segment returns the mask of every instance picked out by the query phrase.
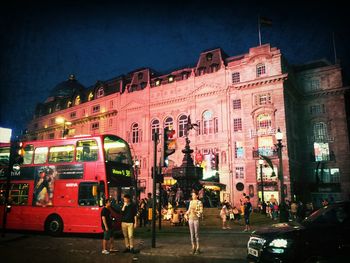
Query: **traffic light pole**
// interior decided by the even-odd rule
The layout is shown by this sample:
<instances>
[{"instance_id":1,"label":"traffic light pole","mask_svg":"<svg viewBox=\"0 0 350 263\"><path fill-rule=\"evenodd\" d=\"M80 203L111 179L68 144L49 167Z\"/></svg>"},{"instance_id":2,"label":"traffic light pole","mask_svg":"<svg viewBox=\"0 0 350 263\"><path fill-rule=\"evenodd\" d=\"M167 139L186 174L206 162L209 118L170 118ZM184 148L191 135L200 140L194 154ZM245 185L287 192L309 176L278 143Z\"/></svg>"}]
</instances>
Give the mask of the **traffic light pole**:
<instances>
[{"instance_id":1,"label":"traffic light pole","mask_svg":"<svg viewBox=\"0 0 350 263\"><path fill-rule=\"evenodd\" d=\"M152 248L155 248L156 246L156 202L157 200L156 195L157 167L157 145L159 137L159 133L155 131L154 135L153 140L154 138L154 154L153 173L153 197L152 216Z\"/></svg>"}]
</instances>

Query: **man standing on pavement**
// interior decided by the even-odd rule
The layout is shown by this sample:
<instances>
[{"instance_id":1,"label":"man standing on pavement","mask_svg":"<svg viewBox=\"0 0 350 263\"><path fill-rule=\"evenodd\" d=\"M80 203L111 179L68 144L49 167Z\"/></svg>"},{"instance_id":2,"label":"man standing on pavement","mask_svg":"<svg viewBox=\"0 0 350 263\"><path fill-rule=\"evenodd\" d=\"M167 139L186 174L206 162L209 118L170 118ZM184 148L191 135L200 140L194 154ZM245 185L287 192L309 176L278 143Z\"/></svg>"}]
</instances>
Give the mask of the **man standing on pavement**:
<instances>
[{"instance_id":1,"label":"man standing on pavement","mask_svg":"<svg viewBox=\"0 0 350 263\"><path fill-rule=\"evenodd\" d=\"M121 211L121 225L126 247L124 251L122 252L126 253L128 252L135 253L134 246L134 228L136 228L137 224L137 210L136 205L131 202L131 198L129 194L125 194L123 198L124 203L123 204Z\"/></svg>"},{"instance_id":2,"label":"man standing on pavement","mask_svg":"<svg viewBox=\"0 0 350 263\"><path fill-rule=\"evenodd\" d=\"M106 198L105 202L105 206L102 208L101 212L101 216L102 228L104 232L102 244L102 254L108 255L111 252L115 252L119 251L115 249L113 247L113 221L112 221L110 209L111 205L111 200ZM109 245L110 249L108 252L107 248L107 244L109 241Z\"/></svg>"},{"instance_id":3,"label":"man standing on pavement","mask_svg":"<svg viewBox=\"0 0 350 263\"><path fill-rule=\"evenodd\" d=\"M252 206L250 202L250 198L249 196L245 196L244 211L245 226L245 230L243 231L247 232L245 231L250 231L250 215L252 211Z\"/></svg>"}]
</instances>

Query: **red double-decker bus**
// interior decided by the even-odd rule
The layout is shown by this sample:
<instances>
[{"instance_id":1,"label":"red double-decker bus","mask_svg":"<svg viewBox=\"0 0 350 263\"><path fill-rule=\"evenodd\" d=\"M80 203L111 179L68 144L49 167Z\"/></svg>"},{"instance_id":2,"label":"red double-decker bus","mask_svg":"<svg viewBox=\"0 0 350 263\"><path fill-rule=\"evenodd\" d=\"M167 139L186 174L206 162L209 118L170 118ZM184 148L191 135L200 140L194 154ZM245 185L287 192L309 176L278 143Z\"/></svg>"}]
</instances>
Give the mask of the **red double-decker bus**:
<instances>
[{"instance_id":1,"label":"red double-decker bus","mask_svg":"<svg viewBox=\"0 0 350 263\"><path fill-rule=\"evenodd\" d=\"M134 193L134 179L131 153L128 143L116 135L102 135L98 136L85 136L65 139L33 141L22 142L23 163L11 171L9 193L9 200L10 208L7 213L7 221L6 228L26 230L44 230L53 235L58 235L63 232L90 233L102 233L100 214L104 199L108 196L112 196L118 203L124 192ZM0 145L0 226L2 226L2 220L4 213L6 179L7 170L10 152L10 145Z\"/></svg>"}]
</instances>

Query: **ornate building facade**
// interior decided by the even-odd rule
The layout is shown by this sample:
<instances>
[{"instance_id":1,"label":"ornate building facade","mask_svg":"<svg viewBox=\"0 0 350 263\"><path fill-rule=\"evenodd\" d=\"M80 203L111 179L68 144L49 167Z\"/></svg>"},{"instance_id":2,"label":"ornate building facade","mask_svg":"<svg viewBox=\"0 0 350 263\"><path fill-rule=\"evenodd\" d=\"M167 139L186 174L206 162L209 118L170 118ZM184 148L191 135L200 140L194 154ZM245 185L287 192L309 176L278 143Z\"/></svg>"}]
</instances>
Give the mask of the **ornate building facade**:
<instances>
[{"instance_id":1,"label":"ornate building facade","mask_svg":"<svg viewBox=\"0 0 350 263\"><path fill-rule=\"evenodd\" d=\"M184 68L164 74L160 74L149 68L142 68L107 81L100 81L88 88L83 87L73 76L56 86L48 99L43 103L37 105L34 118L28 123L29 138L36 139L62 138L63 132L62 123L58 124L56 118L63 118L69 136L84 134L113 133L125 138L131 145L134 158L140 161L138 180L145 193L150 192L152 187L151 170L153 155L152 133L171 127L176 130L177 151L169 157L169 168L180 165L183 157L181 151L186 143L184 137L188 116L198 125L197 129L189 131L191 146L195 151L196 164L204 168L204 179L219 177L221 188L221 199L229 200L237 204L244 193L249 194L255 204L261 194L259 156L264 155L271 159L277 175L278 163L275 134L278 128L284 133L282 157L285 195L290 199L295 196L304 200L319 202L318 198L328 196L337 199L349 198L350 188L350 169L346 162L350 159L349 142L344 99L348 88L343 86L340 66L322 62L295 67L288 66L279 49L266 44L261 46L250 48L246 54L229 57L219 48L202 52L195 66ZM264 165L262 171L265 201L273 194L279 197L278 176L274 176L271 166ZM170 178L165 178L165 184L171 184Z\"/></svg>"}]
</instances>

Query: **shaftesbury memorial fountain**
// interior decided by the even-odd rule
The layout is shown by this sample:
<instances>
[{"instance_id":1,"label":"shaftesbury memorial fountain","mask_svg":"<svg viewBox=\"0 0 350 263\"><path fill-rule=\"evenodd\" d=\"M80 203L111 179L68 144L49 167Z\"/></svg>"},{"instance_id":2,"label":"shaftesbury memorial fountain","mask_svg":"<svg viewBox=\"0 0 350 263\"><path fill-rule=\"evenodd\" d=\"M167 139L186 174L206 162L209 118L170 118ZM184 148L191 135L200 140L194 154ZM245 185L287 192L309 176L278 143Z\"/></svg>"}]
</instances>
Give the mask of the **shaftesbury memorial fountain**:
<instances>
[{"instance_id":1,"label":"shaftesbury memorial fountain","mask_svg":"<svg viewBox=\"0 0 350 263\"><path fill-rule=\"evenodd\" d=\"M180 167L174 167L172 170L172 177L177 181L176 185L177 189L179 187L183 192L184 200L189 200L191 195L192 190L201 190L202 186L199 181L203 178L203 171L201 167L195 167L193 159L191 155L194 151L190 147L190 141L188 137L190 130L195 128L198 124L192 124L189 115L187 124L185 130L185 137L186 143L185 148L181 151L184 153L184 157L182 163Z\"/></svg>"}]
</instances>

